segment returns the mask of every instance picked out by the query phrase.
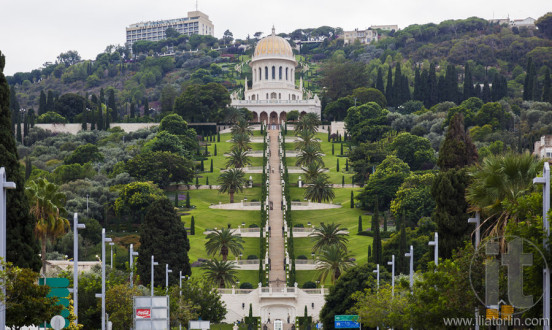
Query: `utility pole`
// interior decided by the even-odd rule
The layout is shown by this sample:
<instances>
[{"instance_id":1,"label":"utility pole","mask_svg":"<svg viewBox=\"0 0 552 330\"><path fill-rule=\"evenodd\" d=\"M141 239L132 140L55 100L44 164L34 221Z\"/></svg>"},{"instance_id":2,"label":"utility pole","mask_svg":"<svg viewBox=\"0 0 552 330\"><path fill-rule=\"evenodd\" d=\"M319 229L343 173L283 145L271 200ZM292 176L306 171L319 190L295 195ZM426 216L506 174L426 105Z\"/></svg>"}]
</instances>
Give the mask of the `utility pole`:
<instances>
[{"instance_id":1,"label":"utility pole","mask_svg":"<svg viewBox=\"0 0 552 330\"><path fill-rule=\"evenodd\" d=\"M133 285L133 268L134 256L138 256L139 253L138 252L134 252L133 248L133 244L130 244L129 254L130 256L130 264L129 262L130 270L130 286L132 289Z\"/></svg>"},{"instance_id":2,"label":"utility pole","mask_svg":"<svg viewBox=\"0 0 552 330\"><path fill-rule=\"evenodd\" d=\"M2 262L6 262L6 250L7 252L6 243L6 222L7 218L6 214L7 206L6 201L7 193L7 189L15 189L17 185L13 182L7 182L5 167L0 167L0 182L1 186L0 193L0 258ZM0 300L0 328L3 329L5 328L6 316L5 311L6 309L4 300ZM5 283L2 283L2 289L3 297L7 296L6 295L6 288ZM4 266L0 264L0 270L4 272Z\"/></svg>"},{"instance_id":3,"label":"utility pole","mask_svg":"<svg viewBox=\"0 0 552 330\"><path fill-rule=\"evenodd\" d=\"M550 208L550 167L548 162L544 162L543 176L534 178L533 180L533 184L543 184L543 230L545 237L543 240L543 246L548 252L549 248L548 238L550 234L550 231L548 219L548 212ZM545 321L543 328L545 330L550 330L550 268L546 265L543 271L543 317Z\"/></svg>"},{"instance_id":4,"label":"utility pole","mask_svg":"<svg viewBox=\"0 0 552 330\"><path fill-rule=\"evenodd\" d=\"M84 229L86 228L85 224L78 224L78 214L74 213L73 225L74 239L74 254L73 261L74 265L73 282L73 296L74 304L73 302L74 309L74 313L76 317L74 323L78 326L78 273L79 275L78 268L78 229Z\"/></svg>"}]
</instances>

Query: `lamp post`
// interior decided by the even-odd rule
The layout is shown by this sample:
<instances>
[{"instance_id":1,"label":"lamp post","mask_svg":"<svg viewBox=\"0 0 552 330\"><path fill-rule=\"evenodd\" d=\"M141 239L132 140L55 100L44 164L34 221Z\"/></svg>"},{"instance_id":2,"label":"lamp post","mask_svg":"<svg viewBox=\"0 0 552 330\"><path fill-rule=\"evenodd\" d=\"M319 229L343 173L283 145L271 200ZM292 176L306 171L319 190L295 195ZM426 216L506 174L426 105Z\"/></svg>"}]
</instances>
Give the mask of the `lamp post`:
<instances>
[{"instance_id":1,"label":"lamp post","mask_svg":"<svg viewBox=\"0 0 552 330\"><path fill-rule=\"evenodd\" d=\"M413 251L413 247L411 244L410 248L410 252L409 253L405 253L405 257L409 257L410 259L410 268L409 281L410 287L412 290L413 284L413 258L414 256Z\"/></svg>"},{"instance_id":2,"label":"lamp post","mask_svg":"<svg viewBox=\"0 0 552 330\"><path fill-rule=\"evenodd\" d=\"M102 253L101 264L102 286L102 290L101 294L96 294L96 298L101 298L102 300L102 305L101 326L101 330L105 330L106 325L106 321L105 319L106 315L105 310L105 297L106 287L105 260L105 243L110 241L111 243L112 239L105 236L105 228L102 228Z\"/></svg>"},{"instance_id":3,"label":"lamp post","mask_svg":"<svg viewBox=\"0 0 552 330\"><path fill-rule=\"evenodd\" d=\"M375 265L377 266L376 270L372 271L377 274L377 290L379 291L380 274L380 266L379 264Z\"/></svg>"},{"instance_id":4,"label":"lamp post","mask_svg":"<svg viewBox=\"0 0 552 330\"><path fill-rule=\"evenodd\" d=\"M15 189L17 185L13 182L7 182L5 167L1 167L0 170L0 210L0 257L3 262L6 262L6 200L7 194L6 189ZM3 300L0 300L0 328L5 328L6 315L5 312L5 304ZM7 296L6 295L6 287L4 283L2 283L2 289L3 297ZM0 263L0 270L4 271L4 267Z\"/></svg>"},{"instance_id":5,"label":"lamp post","mask_svg":"<svg viewBox=\"0 0 552 330\"><path fill-rule=\"evenodd\" d=\"M389 265L391 265L392 271L392 297L394 296L395 278L395 257L396 256L392 255L392 261L386 263Z\"/></svg>"},{"instance_id":6,"label":"lamp post","mask_svg":"<svg viewBox=\"0 0 552 330\"><path fill-rule=\"evenodd\" d=\"M438 265L438 232L435 232L434 235L434 239L433 241L429 241L428 244L430 246L434 246L434 261L436 268Z\"/></svg>"},{"instance_id":7,"label":"lamp post","mask_svg":"<svg viewBox=\"0 0 552 330\"><path fill-rule=\"evenodd\" d=\"M468 223L475 223L476 227L475 236L476 234L475 241L475 248L477 249L480 242L480 216L479 212L476 212L476 214L475 218L470 218L468 219Z\"/></svg>"},{"instance_id":8,"label":"lamp post","mask_svg":"<svg viewBox=\"0 0 552 330\"><path fill-rule=\"evenodd\" d=\"M133 248L133 244L130 244L130 248L129 252L130 258L130 264L129 262L130 268L130 286L132 289L133 285L133 270L134 256L138 256L139 253L134 251Z\"/></svg>"},{"instance_id":9,"label":"lamp post","mask_svg":"<svg viewBox=\"0 0 552 330\"><path fill-rule=\"evenodd\" d=\"M182 271L179 271L179 286L180 290L179 293L181 297L182 295L182 279L186 279L188 277L186 276L182 276ZM179 330L181 330L181 325L179 322Z\"/></svg>"},{"instance_id":10,"label":"lamp post","mask_svg":"<svg viewBox=\"0 0 552 330\"><path fill-rule=\"evenodd\" d=\"M155 262L154 259L154 255L152 255L151 258L151 296L154 296L154 266L158 265L158 262Z\"/></svg>"},{"instance_id":11,"label":"lamp post","mask_svg":"<svg viewBox=\"0 0 552 330\"><path fill-rule=\"evenodd\" d=\"M74 265L73 282L73 296L74 304L73 302L75 317L76 315L75 321L75 325L79 324L78 323L78 229L84 229L86 228L85 224L78 224L78 214L74 213L73 223L74 241L74 254L73 261Z\"/></svg>"},{"instance_id":12,"label":"lamp post","mask_svg":"<svg viewBox=\"0 0 552 330\"><path fill-rule=\"evenodd\" d=\"M550 234L550 231L548 219L548 212L550 208L550 167L548 162L544 162L543 177L537 177L533 179L533 184L543 184L543 229L545 236L543 240L543 245L546 250L549 250L548 242L548 238ZM550 321L550 268L546 265L543 271L543 317L545 320L544 330L549 330L550 326L548 322Z\"/></svg>"},{"instance_id":13,"label":"lamp post","mask_svg":"<svg viewBox=\"0 0 552 330\"><path fill-rule=\"evenodd\" d=\"M168 290L169 282L168 284L169 280L169 273L172 273L172 271L173 270L169 269L169 265L167 263L166 266L166 276L165 280L166 279L165 283L166 291Z\"/></svg>"},{"instance_id":14,"label":"lamp post","mask_svg":"<svg viewBox=\"0 0 552 330\"><path fill-rule=\"evenodd\" d=\"M109 243L110 247L111 262L110 265L111 269L113 269L113 249L114 243L112 242Z\"/></svg>"}]
</instances>

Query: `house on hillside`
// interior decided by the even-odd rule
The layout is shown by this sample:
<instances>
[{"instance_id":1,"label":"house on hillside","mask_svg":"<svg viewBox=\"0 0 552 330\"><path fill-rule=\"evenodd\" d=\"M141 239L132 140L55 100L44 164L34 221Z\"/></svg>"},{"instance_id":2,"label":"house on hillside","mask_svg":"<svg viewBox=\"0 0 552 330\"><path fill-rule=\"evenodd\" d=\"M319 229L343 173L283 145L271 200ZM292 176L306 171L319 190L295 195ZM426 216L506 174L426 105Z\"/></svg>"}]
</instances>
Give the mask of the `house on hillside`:
<instances>
[{"instance_id":1,"label":"house on hillside","mask_svg":"<svg viewBox=\"0 0 552 330\"><path fill-rule=\"evenodd\" d=\"M533 155L537 155L541 159L551 159L552 157L552 135L543 135L539 140L535 142Z\"/></svg>"}]
</instances>

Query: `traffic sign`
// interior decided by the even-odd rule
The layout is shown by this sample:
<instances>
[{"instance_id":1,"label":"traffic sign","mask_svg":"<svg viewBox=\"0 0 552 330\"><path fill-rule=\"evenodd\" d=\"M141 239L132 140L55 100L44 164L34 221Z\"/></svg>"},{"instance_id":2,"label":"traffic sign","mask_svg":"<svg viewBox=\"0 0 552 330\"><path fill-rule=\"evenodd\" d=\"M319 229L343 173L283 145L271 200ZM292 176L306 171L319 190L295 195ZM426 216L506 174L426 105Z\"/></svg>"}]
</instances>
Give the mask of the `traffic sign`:
<instances>
[{"instance_id":1,"label":"traffic sign","mask_svg":"<svg viewBox=\"0 0 552 330\"><path fill-rule=\"evenodd\" d=\"M50 290L46 297L56 297L57 301L56 305L60 305L64 307L61 312L59 316L64 319L64 328L69 326L68 316L69 318L69 312L68 308L69 304L69 299L67 299L70 293L68 289L69 284L69 280L66 278L39 278L39 285L46 285L50 287ZM62 329L63 327L59 328Z\"/></svg>"},{"instance_id":2,"label":"traffic sign","mask_svg":"<svg viewBox=\"0 0 552 330\"><path fill-rule=\"evenodd\" d=\"M486 311L486 319L490 320L494 319L498 319L499 317L498 309L491 308L487 308Z\"/></svg>"},{"instance_id":3,"label":"traffic sign","mask_svg":"<svg viewBox=\"0 0 552 330\"><path fill-rule=\"evenodd\" d=\"M514 307L511 305L502 305L501 308L501 318L504 319L509 320L511 319L514 312Z\"/></svg>"},{"instance_id":4,"label":"traffic sign","mask_svg":"<svg viewBox=\"0 0 552 330\"><path fill-rule=\"evenodd\" d=\"M65 288L69 286L69 280L66 278L46 278L46 285L47 285L53 288ZM39 278L39 285L44 285L44 278Z\"/></svg>"},{"instance_id":5,"label":"traffic sign","mask_svg":"<svg viewBox=\"0 0 552 330\"><path fill-rule=\"evenodd\" d=\"M65 319L60 315L56 315L50 320L50 324L54 330L60 330L64 328L65 324Z\"/></svg>"},{"instance_id":6,"label":"traffic sign","mask_svg":"<svg viewBox=\"0 0 552 330\"><path fill-rule=\"evenodd\" d=\"M62 298L60 297L65 297L69 296L69 292L68 288L51 288L47 296L48 297L57 297Z\"/></svg>"},{"instance_id":7,"label":"traffic sign","mask_svg":"<svg viewBox=\"0 0 552 330\"><path fill-rule=\"evenodd\" d=\"M335 315L334 318L334 327L337 328L360 328L359 317L358 315Z\"/></svg>"}]
</instances>

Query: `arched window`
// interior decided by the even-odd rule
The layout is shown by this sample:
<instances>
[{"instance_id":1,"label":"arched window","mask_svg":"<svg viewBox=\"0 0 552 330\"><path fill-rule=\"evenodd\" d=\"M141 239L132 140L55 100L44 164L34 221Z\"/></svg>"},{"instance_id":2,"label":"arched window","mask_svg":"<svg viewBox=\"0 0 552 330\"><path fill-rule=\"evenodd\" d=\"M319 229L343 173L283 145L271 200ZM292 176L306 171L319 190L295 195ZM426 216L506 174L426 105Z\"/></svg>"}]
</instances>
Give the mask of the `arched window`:
<instances>
[{"instance_id":1,"label":"arched window","mask_svg":"<svg viewBox=\"0 0 552 330\"><path fill-rule=\"evenodd\" d=\"M286 68L285 73L285 80L288 81L289 80L288 75L288 69L290 68Z\"/></svg>"},{"instance_id":2,"label":"arched window","mask_svg":"<svg viewBox=\"0 0 552 330\"><path fill-rule=\"evenodd\" d=\"M282 80L282 68L280 65L279 70L279 80Z\"/></svg>"},{"instance_id":3,"label":"arched window","mask_svg":"<svg viewBox=\"0 0 552 330\"><path fill-rule=\"evenodd\" d=\"M269 94L267 92L266 94L266 98L268 101L269 97Z\"/></svg>"},{"instance_id":4,"label":"arched window","mask_svg":"<svg viewBox=\"0 0 552 330\"><path fill-rule=\"evenodd\" d=\"M277 95L275 92L272 92L271 95L271 99L276 99Z\"/></svg>"},{"instance_id":5,"label":"arched window","mask_svg":"<svg viewBox=\"0 0 552 330\"><path fill-rule=\"evenodd\" d=\"M272 80L275 80L276 79L275 66L272 66Z\"/></svg>"},{"instance_id":6,"label":"arched window","mask_svg":"<svg viewBox=\"0 0 552 330\"><path fill-rule=\"evenodd\" d=\"M259 79L259 81L262 80L262 70L260 67L258 71L259 73L258 81Z\"/></svg>"},{"instance_id":7,"label":"arched window","mask_svg":"<svg viewBox=\"0 0 552 330\"><path fill-rule=\"evenodd\" d=\"M252 95L252 100L255 100L255 95Z\"/></svg>"},{"instance_id":8,"label":"arched window","mask_svg":"<svg viewBox=\"0 0 552 330\"><path fill-rule=\"evenodd\" d=\"M269 67L265 66L265 80L268 80L268 68Z\"/></svg>"},{"instance_id":9,"label":"arched window","mask_svg":"<svg viewBox=\"0 0 552 330\"><path fill-rule=\"evenodd\" d=\"M278 94L278 99L281 99L281 93Z\"/></svg>"},{"instance_id":10,"label":"arched window","mask_svg":"<svg viewBox=\"0 0 552 330\"><path fill-rule=\"evenodd\" d=\"M292 95L292 100L296 100L296 96L294 95Z\"/></svg>"}]
</instances>

